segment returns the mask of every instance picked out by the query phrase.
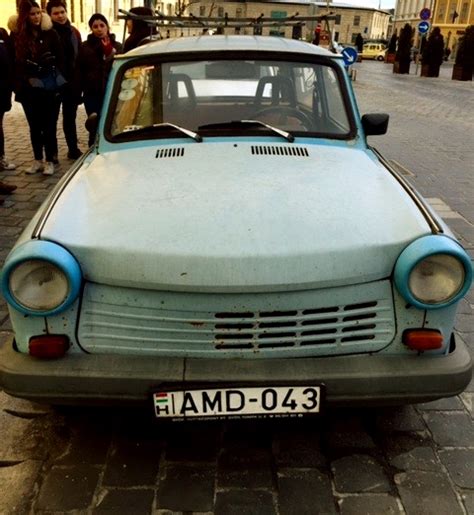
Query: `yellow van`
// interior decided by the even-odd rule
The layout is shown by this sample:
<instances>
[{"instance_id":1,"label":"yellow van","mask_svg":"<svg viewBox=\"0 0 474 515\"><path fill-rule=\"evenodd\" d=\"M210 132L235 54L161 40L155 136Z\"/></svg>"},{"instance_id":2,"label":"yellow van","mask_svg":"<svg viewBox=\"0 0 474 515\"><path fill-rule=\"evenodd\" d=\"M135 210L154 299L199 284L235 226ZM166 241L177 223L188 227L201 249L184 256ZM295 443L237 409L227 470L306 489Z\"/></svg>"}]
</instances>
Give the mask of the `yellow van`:
<instances>
[{"instance_id":1,"label":"yellow van","mask_svg":"<svg viewBox=\"0 0 474 515\"><path fill-rule=\"evenodd\" d=\"M363 50L361 55L363 59L374 59L380 61L384 61L386 52L386 46L382 43L367 43L363 45Z\"/></svg>"}]
</instances>

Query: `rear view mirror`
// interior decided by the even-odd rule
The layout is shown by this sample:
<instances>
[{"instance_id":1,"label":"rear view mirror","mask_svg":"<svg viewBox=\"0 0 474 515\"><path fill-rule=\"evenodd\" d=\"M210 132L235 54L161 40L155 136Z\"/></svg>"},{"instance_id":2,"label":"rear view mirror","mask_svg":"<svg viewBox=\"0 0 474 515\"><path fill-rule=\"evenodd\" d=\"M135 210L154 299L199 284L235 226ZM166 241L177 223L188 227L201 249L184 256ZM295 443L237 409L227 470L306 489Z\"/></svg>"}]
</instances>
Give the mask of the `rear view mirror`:
<instances>
[{"instance_id":1,"label":"rear view mirror","mask_svg":"<svg viewBox=\"0 0 474 515\"><path fill-rule=\"evenodd\" d=\"M379 113L374 113L372 114L367 114L363 115L361 122L366 136L375 135L384 135L387 131L389 118L389 114Z\"/></svg>"}]
</instances>

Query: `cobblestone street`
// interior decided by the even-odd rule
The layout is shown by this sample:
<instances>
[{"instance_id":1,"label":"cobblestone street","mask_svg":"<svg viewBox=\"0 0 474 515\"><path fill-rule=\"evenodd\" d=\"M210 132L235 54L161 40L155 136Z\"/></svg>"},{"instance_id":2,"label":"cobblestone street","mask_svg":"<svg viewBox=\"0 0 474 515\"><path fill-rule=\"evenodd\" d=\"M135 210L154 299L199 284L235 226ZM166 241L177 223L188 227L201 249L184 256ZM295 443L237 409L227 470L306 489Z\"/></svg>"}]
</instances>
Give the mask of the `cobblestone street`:
<instances>
[{"instance_id":1,"label":"cobblestone street","mask_svg":"<svg viewBox=\"0 0 474 515\"><path fill-rule=\"evenodd\" d=\"M465 392L457 397L401 408L332 410L317 418L296 421L230 422L158 425L151 420L151 413L127 409L56 409L13 398L0 391L0 514L20 513L41 514L67 513L82 514L153 514L192 513L224 515L299 515L312 514L372 515L393 514L422 515L474 515L474 380ZM443 64L440 78L421 78L414 75L392 75L391 66L376 62L357 63L357 77L354 86L361 113L386 112L391 114L388 133L370 140L430 202L473 256L474 250L474 83L450 80L452 66ZM14 172L0 172L0 180L16 184L19 188L0 205L0 264L31 217L69 166L64 139L60 130L60 170L52 177L24 175L33 158L26 123L20 105L5 116L7 156L19 166ZM457 337L465 341L474 356L474 294L472 289L460 306L456 325ZM0 345L11 328L5 303L0 298ZM81 134L81 149L85 149L84 113L81 107L78 123Z\"/></svg>"}]
</instances>

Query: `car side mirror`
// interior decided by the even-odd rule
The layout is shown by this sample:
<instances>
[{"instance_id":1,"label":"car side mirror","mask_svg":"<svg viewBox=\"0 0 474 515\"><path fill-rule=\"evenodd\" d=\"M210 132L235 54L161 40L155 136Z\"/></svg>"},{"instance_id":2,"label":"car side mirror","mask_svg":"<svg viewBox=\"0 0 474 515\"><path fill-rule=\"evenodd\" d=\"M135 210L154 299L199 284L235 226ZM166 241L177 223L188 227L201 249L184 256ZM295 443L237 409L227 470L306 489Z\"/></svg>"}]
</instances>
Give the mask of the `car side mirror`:
<instances>
[{"instance_id":1,"label":"car side mirror","mask_svg":"<svg viewBox=\"0 0 474 515\"><path fill-rule=\"evenodd\" d=\"M389 114L379 113L375 113L371 114L367 114L363 115L361 120L364 131L366 136L375 135L384 135L387 131L389 118Z\"/></svg>"},{"instance_id":2,"label":"car side mirror","mask_svg":"<svg viewBox=\"0 0 474 515\"><path fill-rule=\"evenodd\" d=\"M98 127L99 118L97 113L91 113L88 117L85 123L85 126L88 132L96 132Z\"/></svg>"}]
</instances>

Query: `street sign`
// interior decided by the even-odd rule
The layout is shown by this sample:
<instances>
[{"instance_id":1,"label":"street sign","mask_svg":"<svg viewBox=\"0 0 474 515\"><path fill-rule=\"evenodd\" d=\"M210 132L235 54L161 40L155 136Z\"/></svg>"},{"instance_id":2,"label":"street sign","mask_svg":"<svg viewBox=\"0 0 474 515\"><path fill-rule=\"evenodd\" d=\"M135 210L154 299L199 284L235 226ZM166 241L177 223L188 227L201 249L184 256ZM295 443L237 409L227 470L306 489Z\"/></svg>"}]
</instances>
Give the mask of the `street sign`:
<instances>
[{"instance_id":1,"label":"street sign","mask_svg":"<svg viewBox=\"0 0 474 515\"><path fill-rule=\"evenodd\" d=\"M343 57L345 65L349 66L355 63L357 60L358 55L357 50L351 47L347 47L343 49L341 53Z\"/></svg>"},{"instance_id":2,"label":"street sign","mask_svg":"<svg viewBox=\"0 0 474 515\"><path fill-rule=\"evenodd\" d=\"M430 27L430 23L426 21L421 21L418 25L418 32L421 34L425 34L429 31Z\"/></svg>"},{"instance_id":3,"label":"street sign","mask_svg":"<svg viewBox=\"0 0 474 515\"><path fill-rule=\"evenodd\" d=\"M424 20L428 20L431 16L431 12L429 8L423 8L420 12L419 17L420 15L420 19Z\"/></svg>"}]
</instances>

